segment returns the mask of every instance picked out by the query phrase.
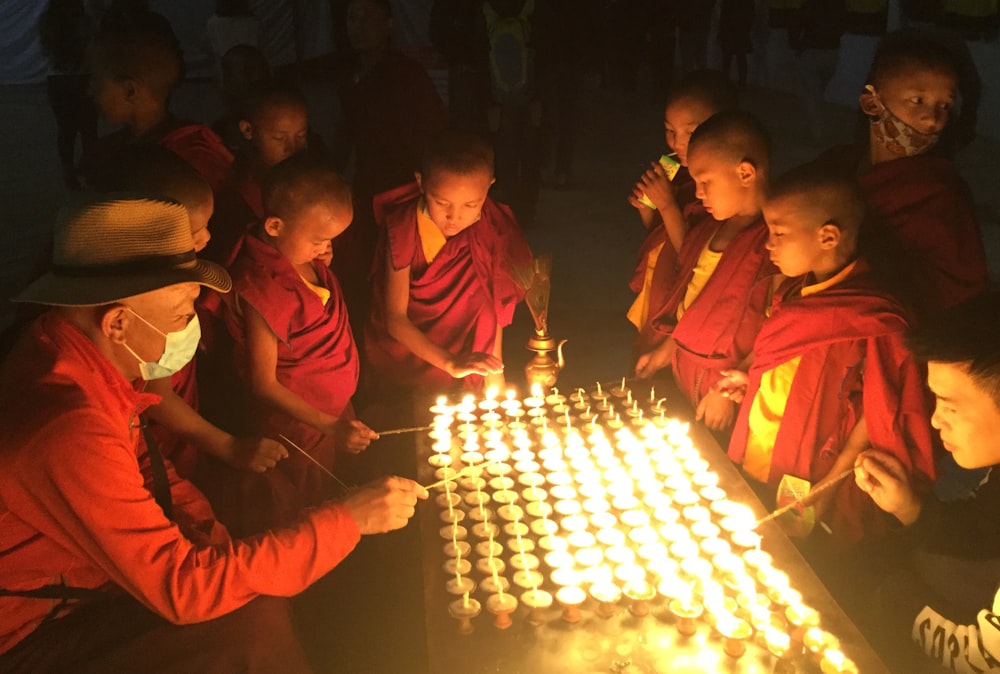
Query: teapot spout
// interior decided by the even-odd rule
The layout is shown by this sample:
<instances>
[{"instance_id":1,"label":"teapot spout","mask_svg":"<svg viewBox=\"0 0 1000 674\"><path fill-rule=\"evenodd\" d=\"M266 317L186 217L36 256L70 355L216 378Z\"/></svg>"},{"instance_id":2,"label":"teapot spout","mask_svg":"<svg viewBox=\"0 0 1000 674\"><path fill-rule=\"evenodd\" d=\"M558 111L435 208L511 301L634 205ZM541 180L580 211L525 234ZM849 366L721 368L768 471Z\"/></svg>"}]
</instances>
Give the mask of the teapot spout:
<instances>
[{"instance_id":1,"label":"teapot spout","mask_svg":"<svg viewBox=\"0 0 1000 674\"><path fill-rule=\"evenodd\" d=\"M557 353L557 363L560 371L564 366L563 345L569 340L563 339L558 343L556 351Z\"/></svg>"}]
</instances>

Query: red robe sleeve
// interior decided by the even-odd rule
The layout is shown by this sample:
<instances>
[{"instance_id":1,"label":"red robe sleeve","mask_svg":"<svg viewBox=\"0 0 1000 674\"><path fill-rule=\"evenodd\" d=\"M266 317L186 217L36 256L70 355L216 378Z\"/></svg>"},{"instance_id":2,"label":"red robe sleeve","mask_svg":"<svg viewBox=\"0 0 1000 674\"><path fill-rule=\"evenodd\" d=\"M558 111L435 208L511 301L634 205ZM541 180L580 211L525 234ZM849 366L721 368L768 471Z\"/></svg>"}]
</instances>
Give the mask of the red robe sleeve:
<instances>
[{"instance_id":1,"label":"red robe sleeve","mask_svg":"<svg viewBox=\"0 0 1000 674\"><path fill-rule=\"evenodd\" d=\"M194 167L206 180L214 192L219 190L225 182L233 162L233 156L218 136L207 126L200 124L186 124L170 131L159 140L161 145L179 156Z\"/></svg>"}]
</instances>

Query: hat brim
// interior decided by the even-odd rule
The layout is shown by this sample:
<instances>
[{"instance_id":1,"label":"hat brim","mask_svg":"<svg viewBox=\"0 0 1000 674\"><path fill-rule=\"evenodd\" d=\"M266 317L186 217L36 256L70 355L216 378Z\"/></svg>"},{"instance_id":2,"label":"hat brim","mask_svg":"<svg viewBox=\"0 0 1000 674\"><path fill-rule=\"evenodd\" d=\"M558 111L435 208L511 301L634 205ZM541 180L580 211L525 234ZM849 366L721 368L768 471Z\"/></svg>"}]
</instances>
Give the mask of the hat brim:
<instances>
[{"instance_id":1,"label":"hat brim","mask_svg":"<svg viewBox=\"0 0 1000 674\"><path fill-rule=\"evenodd\" d=\"M198 260L188 267L179 267L142 274L114 276L67 276L49 272L32 283L22 292L14 297L13 301L55 306L95 306L119 301L131 297L181 283L197 283L223 293L230 292L232 285L230 275L222 266L205 260Z\"/></svg>"}]
</instances>

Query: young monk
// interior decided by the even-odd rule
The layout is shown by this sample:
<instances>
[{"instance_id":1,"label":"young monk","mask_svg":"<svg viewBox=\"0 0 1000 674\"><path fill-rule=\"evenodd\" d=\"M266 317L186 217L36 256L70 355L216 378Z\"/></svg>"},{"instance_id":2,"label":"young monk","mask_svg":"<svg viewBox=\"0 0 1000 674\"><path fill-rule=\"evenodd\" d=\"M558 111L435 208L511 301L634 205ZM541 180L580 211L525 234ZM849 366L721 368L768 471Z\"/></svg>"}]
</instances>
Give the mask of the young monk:
<instances>
[{"instance_id":1,"label":"young monk","mask_svg":"<svg viewBox=\"0 0 1000 674\"><path fill-rule=\"evenodd\" d=\"M951 54L936 41L911 36L886 42L877 53L865 91L860 95L861 109L870 121L867 147L843 148L826 153L819 161L857 177L873 211L881 217L869 234L878 245L901 257L902 268L918 299L915 308L920 319L933 319L939 312L987 289L989 280L985 253L970 191L950 159L931 153L945 128L956 95L957 73Z\"/></svg>"},{"instance_id":2,"label":"young monk","mask_svg":"<svg viewBox=\"0 0 1000 674\"><path fill-rule=\"evenodd\" d=\"M789 281L783 285L756 340L749 375L730 371L717 388L726 392L745 384L746 395L730 442L729 455L750 478L765 485L772 494L787 475L809 482L814 491L850 470L861 451L874 446L898 459L921 491L928 487L934 475L930 432L920 370L901 341L909 323L900 304L881 288L866 260L858 254L857 241L865 211L863 196L849 179L833 176L820 166L812 165L797 169L775 183L763 208L770 236L766 245L774 262ZM838 542L850 545L879 532L883 523L865 496L847 480L818 496L813 504L816 519L825 521Z\"/></svg>"},{"instance_id":3,"label":"young monk","mask_svg":"<svg viewBox=\"0 0 1000 674\"><path fill-rule=\"evenodd\" d=\"M456 131L447 131L432 139L415 182L379 195L374 204L381 238L372 273L375 299L371 320L367 327L365 349L374 389L388 393L445 390L461 379L466 387L481 388L485 379L502 384L502 331L512 320L514 307L523 297L525 291L515 283L511 269L530 264L531 254L508 207L492 201L487 194L493 182L493 152L487 143L475 135Z\"/></svg>"},{"instance_id":4,"label":"young monk","mask_svg":"<svg viewBox=\"0 0 1000 674\"><path fill-rule=\"evenodd\" d=\"M378 436L354 417L351 403L358 377L358 358L338 282L325 264L315 262L328 248L328 243L350 225L352 214L350 187L323 161L303 152L275 166L264 185L265 219L244 237L230 272L234 281L234 296L226 298L225 321L234 340L237 369L253 396L252 410L257 432L269 437L283 435L327 469L333 469L335 451L361 452ZM328 476L291 446L288 459L279 464L280 475L265 474L261 491L273 494L273 501L257 513L265 526L283 521L304 506L321 500L331 487ZM246 518L254 517L247 504Z\"/></svg>"},{"instance_id":5,"label":"young monk","mask_svg":"<svg viewBox=\"0 0 1000 674\"><path fill-rule=\"evenodd\" d=\"M269 170L288 157L305 149L308 145L308 107L304 95L294 86L275 80L269 80L254 87L248 95L237 123L244 142L244 149L237 156L219 195L217 211L212 223L215 242L207 249L206 258L220 262L228 263L234 247L250 223L264 217L261 185Z\"/></svg>"},{"instance_id":6,"label":"young monk","mask_svg":"<svg viewBox=\"0 0 1000 674\"><path fill-rule=\"evenodd\" d=\"M761 215L769 172L769 138L761 123L748 113L733 110L718 113L701 124L692 135L688 151L688 166L706 214L687 234L679 253L679 273L661 310L652 319L652 327L659 337L659 344L638 358L635 374L645 378L672 364L677 384L696 408L696 417L713 430L728 430L736 415L736 405L713 388L724 372L747 360L762 322L770 284L775 271L766 251L767 230Z\"/></svg>"},{"instance_id":7,"label":"young monk","mask_svg":"<svg viewBox=\"0 0 1000 674\"><path fill-rule=\"evenodd\" d=\"M170 150L192 165L205 179L214 191L220 188L233 161L233 156L213 131L206 126L177 119L169 111L170 95L179 82L182 65L177 48L162 32L144 22L137 21L123 23L101 31L95 40L92 50L92 71L94 96L102 116L108 123L124 125L121 129L99 140L91 157L86 159L86 176L91 183L100 179L100 173L112 167L123 148L136 143L158 144Z\"/></svg>"},{"instance_id":8,"label":"young monk","mask_svg":"<svg viewBox=\"0 0 1000 674\"><path fill-rule=\"evenodd\" d=\"M648 233L640 249L630 288L638 295L626 315L639 332L635 349L640 354L649 350L658 341L649 323L650 316L657 314L667 299L666 294L674 284L678 252L690 222L700 220L703 216L688 169L687 151L691 135L700 124L719 111L737 108L737 93L731 82L721 72L706 70L689 74L672 92L665 109L664 122L667 144L680 167L672 180L659 161L653 163L636 184L628 200L637 211ZM643 194L654 208L644 203Z\"/></svg>"}]
</instances>

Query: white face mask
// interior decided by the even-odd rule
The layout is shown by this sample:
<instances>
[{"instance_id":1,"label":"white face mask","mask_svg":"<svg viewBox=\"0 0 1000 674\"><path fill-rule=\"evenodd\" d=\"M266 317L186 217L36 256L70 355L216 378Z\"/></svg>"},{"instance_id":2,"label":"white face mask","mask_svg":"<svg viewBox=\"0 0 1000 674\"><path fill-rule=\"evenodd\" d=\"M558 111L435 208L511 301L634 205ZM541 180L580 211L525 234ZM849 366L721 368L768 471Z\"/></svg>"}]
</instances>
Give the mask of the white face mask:
<instances>
[{"instance_id":1,"label":"white face mask","mask_svg":"<svg viewBox=\"0 0 1000 674\"><path fill-rule=\"evenodd\" d=\"M156 332L165 337L166 341L163 353L156 363L145 361L123 341L123 345L139 363L141 376L145 381L169 377L179 371L193 358L199 343L201 334L198 316L194 315L185 328L179 331L164 333L138 314L129 308L130 312Z\"/></svg>"}]
</instances>

